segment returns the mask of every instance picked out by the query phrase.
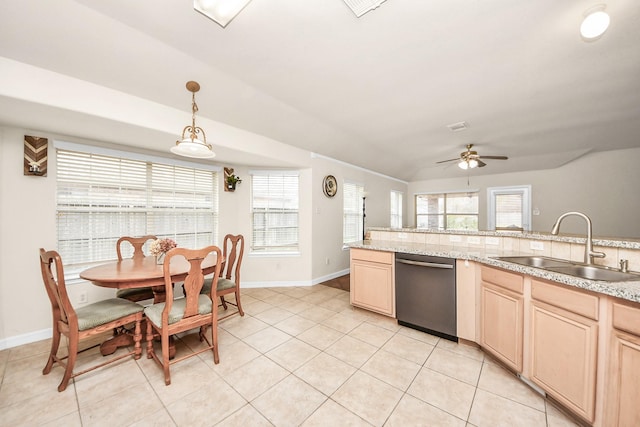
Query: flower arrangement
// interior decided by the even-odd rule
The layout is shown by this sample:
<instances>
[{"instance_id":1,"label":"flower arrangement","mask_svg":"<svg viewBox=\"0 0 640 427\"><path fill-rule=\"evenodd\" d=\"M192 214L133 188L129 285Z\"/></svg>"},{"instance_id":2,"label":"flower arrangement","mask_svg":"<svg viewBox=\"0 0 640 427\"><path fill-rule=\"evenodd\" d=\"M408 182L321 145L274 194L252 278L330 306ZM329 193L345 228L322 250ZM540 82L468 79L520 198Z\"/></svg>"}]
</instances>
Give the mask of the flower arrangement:
<instances>
[{"instance_id":1,"label":"flower arrangement","mask_svg":"<svg viewBox=\"0 0 640 427\"><path fill-rule=\"evenodd\" d=\"M170 250L177 247L177 245L175 241L169 238L162 239L157 239L150 243L150 254L154 256L159 256L164 254Z\"/></svg>"},{"instance_id":2,"label":"flower arrangement","mask_svg":"<svg viewBox=\"0 0 640 427\"><path fill-rule=\"evenodd\" d=\"M230 174L230 175L226 177L226 180L227 184L231 184L231 185L242 182L242 179L238 177L238 176L234 174Z\"/></svg>"}]
</instances>

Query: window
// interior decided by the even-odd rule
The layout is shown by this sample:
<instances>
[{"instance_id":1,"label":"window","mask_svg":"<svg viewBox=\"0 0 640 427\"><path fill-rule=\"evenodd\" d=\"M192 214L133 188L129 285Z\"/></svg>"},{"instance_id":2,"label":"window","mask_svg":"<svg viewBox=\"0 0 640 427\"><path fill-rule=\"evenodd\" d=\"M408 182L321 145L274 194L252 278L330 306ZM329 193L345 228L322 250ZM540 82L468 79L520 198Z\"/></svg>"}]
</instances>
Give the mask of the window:
<instances>
[{"instance_id":1,"label":"window","mask_svg":"<svg viewBox=\"0 0 640 427\"><path fill-rule=\"evenodd\" d=\"M402 228L403 202L403 193L396 191L391 191L390 196L390 228Z\"/></svg>"},{"instance_id":2,"label":"window","mask_svg":"<svg viewBox=\"0 0 640 427\"><path fill-rule=\"evenodd\" d=\"M138 236L153 234L160 238L171 237L182 247L201 247L215 243L217 239L218 216L217 171L157 163L152 161L124 158L126 153L97 149L96 152L110 152L123 157L85 152L77 152L57 148L57 238L59 251L71 278L88 264L116 259L115 245L118 238L125 235Z\"/></svg>"},{"instance_id":3,"label":"window","mask_svg":"<svg viewBox=\"0 0 640 427\"><path fill-rule=\"evenodd\" d=\"M465 192L461 193L422 194L416 195L416 224L417 228L423 228L445 230L478 230L478 192Z\"/></svg>"},{"instance_id":4,"label":"window","mask_svg":"<svg viewBox=\"0 0 640 427\"><path fill-rule=\"evenodd\" d=\"M348 182L344 182L343 187L343 243L348 243L356 241L363 240L363 236L364 200L364 186L354 183Z\"/></svg>"},{"instance_id":5,"label":"window","mask_svg":"<svg viewBox=\"0 0 640 427\"><path fill-rule=\"evenodd\" d=\"M266 253L295 252L299 251L299 175L297 171L251 171L252 191L252 244L251 248L253 252Z\"/></svg>"},{"instance_id":6,"label":"window","mask_svg":"<svg viewBox=\"0 0 640 427\"><path fill-rule=\"evenodd\" d=\"M502 230L523 231L529 231L531 227L530 214L530 186L517 186L515 187L496 187L487 189L489 202L488 207L489 229L498 231Z\"/></svg>"}]
</instances>

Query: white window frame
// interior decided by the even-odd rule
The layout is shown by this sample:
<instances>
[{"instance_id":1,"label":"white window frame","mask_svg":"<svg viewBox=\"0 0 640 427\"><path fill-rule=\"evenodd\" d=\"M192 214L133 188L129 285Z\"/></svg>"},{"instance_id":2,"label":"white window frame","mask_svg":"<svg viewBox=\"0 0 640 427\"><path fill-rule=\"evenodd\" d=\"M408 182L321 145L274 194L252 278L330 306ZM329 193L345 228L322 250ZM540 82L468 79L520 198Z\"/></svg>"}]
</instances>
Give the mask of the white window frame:
<instances>
[{"instance_id":1,"label":"white window frame","mask_svg":"<svg viewBox=\"0 0 640 427\"><path fill-rule=\"evenodd\" d=\"M343 244L346 244L358 241L363 240L364 214L363 210L365 194L366 194L364 184L352 181L345 180L343 183ZM356 228L355 234L353 234L350 226L353 222L355 218ZM349 194L353 194L353 199L348 201Z\"/></svg>"},{"instance_id":2,"label":"white window frame","mask_svg":"<svg viewBox=\"0 0 640 427\"><path fill-rule=\"evenodd\" d=\"M56 161L57 194L56 205L57 248L65 263L65 275L67 280L74 281L78 279L79 272L90 266L116 259L115 242L123 235L138 236L152 234L177 240L178 246L216 244L218 237L218 175L220 167L195 163L136 153L62 141L54 141L56 157L65 156L71 168L66 173L60 169L64 162ZM93 177L79 174L73 177L76 171L73 167L74 158L96 160L96 167L102 162L124 165L127 173L126 165L133 165L136 176L113 178L102 183L99 174ZM163 169L180 176L205 177L210 174L211 188L194 187L192 191L184 184L179 186L165 182L161 185L153 183L153 173ZM203 218L212 225L186 234L178 224L158 223L167 214L185 218L178 213L185 210L185 203L191 207L186 210L197 214L187 218L191 223L202 224L198 218ZM101 233L96 234L91 221L83 220L83 213L96 216L109 215L116 221ZM88 233L85 239L76 239L68 227L81 225ZM116 189L111 197L108 189L119 180L121 187L132 188L133 193ZM85 248L86 255L67 253L66 247ZM167 204L171 199L180 201L178 211ZM192 198L180 199L177 194L192 194ZM110 202L115 199L126 202L118 206ZM92 193L91 197L83 201L83 195ZM64 241L75 240L71 246ZM213 219L206 219L207 215L213 215ZM100 199L106 201L101 207ZM79 164L78 170L82 169L83 164ZM207 241L201 241L205 235Z\"/></svg>"},{"instance_id":3,"label":"white window frame","mask_svg":"<svg viewBox=\"0 0 640 427\"><path fill-rule=\"evenodd\" d=\"M496 230L496 195L521 194L523 203L522 206L522 225L523 231L531 231L531 185L524 185L520 186L493 187L487 188L488 210L488 230Z\"/></svg>"},{"instance_id":4,"label":"white window frame","mask_svg":"<svg viewBox=\"0 0 640 427\"><path fill-rule=\"evenodd\" d=\"M414 219L416 227L418 227L418 206L417 199L419 196L442 195L445 199L445 206L444 211L441 215L443 216L443 227L437 229L442 230L474 230L472 229L465 229L447 228L448 216L462 215L469 216L475 216L477 227L475 231L479 230L480 226L479 221L479 214L480 192L476 189L471 190L456 190L435 192L415 193L414 196ZM447 209L446 200L447 196L452 195L459 195L462 194L474 194L478 199L478 211L475 213L452 212ZM435 213L430 215L436 215Z\"/></svg>"},{"instance_id":5,"label":"white window frame","mask_svg":"<svg viewBox=\"0 0 640 427\"><path fill-rule=\"evenodd\" d=\"M300 219L300 172L296 170L249 170L251 181L251 234L250 252L251 256L299 255ZM278 179L282 177L282 192L279 194L274 187L272 192L269 188L266 197L269 201L266 208L258 209L257 205L264 204L264 201L258 203L255 177ZM266 243L258 245L258 230L261 234L273 232L279 228L295 229L295 242L280 240L274 236L272 244L268 245ZM289 226L276 227L268 223L268 216L276 216L284 214L296 214L295 227ZM295 188L284 188L286 178L295 178ZM295 200L287 199L292 196L291 190L295 190ZM263 221L256 221L257 215L264 216ZM275 207L270 208L271 204Z\"/></svg>"},{"instance_id":6,"label":"white window frame","mask_svg":"<svg viewBox=\"0 0 640 427\"><path fill-rule=\"evenodd\" d=\"M392 190L390 192L390 227L400 229L403 227L403 205L404 193L400 191Z\"/></svg>"}]
</instances>

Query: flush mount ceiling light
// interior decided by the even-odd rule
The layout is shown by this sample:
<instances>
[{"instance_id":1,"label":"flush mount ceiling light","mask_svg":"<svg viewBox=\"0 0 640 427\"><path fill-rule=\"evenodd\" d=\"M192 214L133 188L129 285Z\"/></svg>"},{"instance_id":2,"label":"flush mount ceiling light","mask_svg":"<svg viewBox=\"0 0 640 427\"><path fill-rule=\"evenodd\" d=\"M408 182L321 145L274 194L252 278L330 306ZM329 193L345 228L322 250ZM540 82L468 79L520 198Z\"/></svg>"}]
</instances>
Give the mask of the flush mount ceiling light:
<instances>
[{"instance_id":1,"label":"flush mount ceiling light","mask_svg":"<svg viewBox=\"0 0 640 427\"><path fill-rule=\"evenodd\" d=\"M192 123L184 128L182 132L181 139L177 141L175 146L170 149L172 153L182 156L194 158L212 158L216 155L212 150L212 146L206 142L206 136L203 129L195 125L195 113L199 110L195 101L195 93L200 90L200 85L194 81L190 81L185 84L188 91L192 92ZM198 139L201 134L202 140Z\"/></svg>"},{"instance_id":2,"label":"flush mount ceiling light","mask_svg":"<svg viewBox=\"0 0 640 427\"><path fill-rule=\"evenodd\" d=\"M358 18L365 14L365 13L378 7L386 0L343 0L347 5L353 12Z\"/></svg>"},{"instance_id":3,"label":"flush mount ceiling light","mask_svg":"<svg viewBox=\"0 0 640 427\"><path fill-rule=\"evenodd\" d=\"M194 0L193 4L194 9L217 23L224 28L228 25L227 24L237 16L251 0Z\"/></svg>"},{"instance_id":4,"label":"flush mount ceiling light","mask_svg":"<svg viewBox=\"0 0 640 427\"><path fill-rule=\"evenodd\" d=\"M584 13L585 17L580 27L580 32L583 38L587 40L594 40L600 37L607 29L610 23L610 17L604 10L606 5L598 5L589 9Z\"/></svg>"}]
</instances>

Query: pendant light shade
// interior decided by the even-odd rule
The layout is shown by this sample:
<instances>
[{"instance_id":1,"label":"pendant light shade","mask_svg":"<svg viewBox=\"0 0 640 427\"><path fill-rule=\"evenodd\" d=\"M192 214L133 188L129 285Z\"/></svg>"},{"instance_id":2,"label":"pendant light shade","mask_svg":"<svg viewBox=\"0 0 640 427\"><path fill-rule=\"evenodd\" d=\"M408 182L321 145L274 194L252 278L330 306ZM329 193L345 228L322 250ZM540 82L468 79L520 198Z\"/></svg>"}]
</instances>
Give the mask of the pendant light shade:
<instances>
[{"instance_id":1,"label":"pendant light shade","mask_svg":"<svg viewBox=\"0 0 640 427\"><path fill-rule=\"evenodd\" d=\"M211 158L215 157L212 146L206 142L206 136L204 130L195 124L195 113L199 110L195 101L195 94L200 88L199 83L190 80L186 85L187 90L192 91L192 123L183 129L180 140L176 141L176 145L170 149L172 153L182 156L194 158Z\"/></svg>"}]
</instances>

